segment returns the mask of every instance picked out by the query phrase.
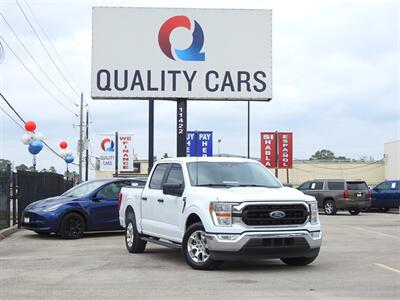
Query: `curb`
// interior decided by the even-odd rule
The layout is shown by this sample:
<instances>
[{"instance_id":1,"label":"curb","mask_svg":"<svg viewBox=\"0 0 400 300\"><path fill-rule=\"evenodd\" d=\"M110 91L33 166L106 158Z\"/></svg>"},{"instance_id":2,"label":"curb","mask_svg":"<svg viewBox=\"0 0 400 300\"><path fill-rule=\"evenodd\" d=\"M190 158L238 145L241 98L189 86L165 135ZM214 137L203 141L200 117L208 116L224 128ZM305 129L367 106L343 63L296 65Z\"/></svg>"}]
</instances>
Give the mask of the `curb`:
<instances>
[{"instance_id":1,"label":"curb","mask_svg":"<svg viewBox=\"0 0 400 300\"><path fill-rule=\"evenodd\" d=\"M0 231L0 241L4 239L8 236L16 232L17 230L18 232L18 225L13 225L15 226L12 226L8 228L1 230Z\"/></svg>"}]
</instances>

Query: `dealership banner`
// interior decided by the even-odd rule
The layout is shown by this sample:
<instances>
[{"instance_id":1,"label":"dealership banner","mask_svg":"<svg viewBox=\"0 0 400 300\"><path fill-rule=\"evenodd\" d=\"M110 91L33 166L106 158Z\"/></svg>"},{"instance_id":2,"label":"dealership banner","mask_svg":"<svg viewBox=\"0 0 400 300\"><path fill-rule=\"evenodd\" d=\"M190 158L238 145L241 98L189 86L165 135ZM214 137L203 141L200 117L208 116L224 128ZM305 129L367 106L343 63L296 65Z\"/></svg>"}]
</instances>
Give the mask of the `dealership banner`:
<instances>
[{"instance_id":1,"label":"dealership banner","mask_svg":"<svg viewBox=\"0 0 400 300\"><path fill-rule=\"evenodd\" d=\"M187 131L187 156L192 157L209 157L213 156L213 131Z\"/></svg>"},{"instance_id":2,"label":"dealership banner","mask_svg":"<svg viewBox=\"0 0 400 300\"><path fill-rule=\"evenodd\" d=\"M275 132L262 132L261 135L261 163L268 168L275 168L276 166L276 136Z\"/></svg>"},{"instance_id":3,"label":"dealership banner","mask_svg":"<svg viewBox=\"0 0 400 300\"><path fill-rule=\"evenodd\" d=\"M92 67L91 96L95 99L174 99L179 98L221 100L272 100L272 10L212 9L150 8L109 7L94 7L92 18Z\"/></svg>"},{"instance_id":4,"label":"dealership banner","mask_svg":"<svg viewBox=\"0 0 400 300\"><path fill-rule=\"evenodd\" d=\"M293 154L293 134L290 132L279 132L278 135L278 168L287 169L292 168Z\"/></svg>"},{"instance_id":5,"label":"dealership banner","mask_svg":"<svg viewBox=\"0 0 400 300\"><path fill-rule=\"evenodd\" d=\"M290 132L261 132L261 163L268 168L278 168L287 169L292 168L293 160L293 134Z\"/></svg>"},{"instance_id":6,"label":"dealership banner","mask_svg":"<svg viewBox=\"0 0 400 300\"><path fill-rule=\"evenodd\" d=\"M115 171L115 166L117 147L115 137L116 139L116 134L101 134L99 146L100 171ZM118 171L134 171L133 153L134 155L133 144L133 134L118 134Z\"/></svg>"}]
</instances>

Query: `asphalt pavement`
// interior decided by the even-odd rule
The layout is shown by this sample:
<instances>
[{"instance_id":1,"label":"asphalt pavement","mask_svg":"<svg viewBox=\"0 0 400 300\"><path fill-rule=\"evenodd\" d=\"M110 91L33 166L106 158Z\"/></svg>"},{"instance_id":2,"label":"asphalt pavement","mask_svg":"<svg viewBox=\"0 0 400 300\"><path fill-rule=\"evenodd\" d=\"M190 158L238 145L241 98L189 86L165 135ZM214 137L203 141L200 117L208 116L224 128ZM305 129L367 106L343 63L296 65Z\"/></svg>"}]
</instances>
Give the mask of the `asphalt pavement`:
<instances>
[{"instance_id":1,"label":"asphalt pavement","mask_svg":"<svg viewBox=\"0 0 400 300\"><path fill-rule=\"evenodd\" d=\"M122 233L90 234L79 240L63 240L55 236L43 237L29 231L21 230L0 241L0 299L213 299L400 299L400 215L396 213L363 213L358 216L352 216L345 212L334 216L321 216L323 231L323 243L319 257L313 264L303 267L289 267L277 260L265 260L225 263L219 269L212 271L196 271L188 267L179 251L149 244L144 254L129 254L125 247Z\"/></svg>"}]
</instances>

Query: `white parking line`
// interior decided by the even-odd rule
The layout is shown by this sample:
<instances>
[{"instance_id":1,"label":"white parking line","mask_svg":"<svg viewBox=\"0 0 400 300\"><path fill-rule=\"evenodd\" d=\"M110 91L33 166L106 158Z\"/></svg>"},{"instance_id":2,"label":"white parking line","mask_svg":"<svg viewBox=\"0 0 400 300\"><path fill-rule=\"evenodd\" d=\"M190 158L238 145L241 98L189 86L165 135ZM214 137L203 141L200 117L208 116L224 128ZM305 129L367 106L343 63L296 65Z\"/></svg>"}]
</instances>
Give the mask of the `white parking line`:
<instances>
[{"instance_id":1,"label":"white parking line","mask_svg":"<svg viewBox=\"0 0 400 300\"><path fill-rule=\"evenodd\" d=\"M380 263L374 263L374 265L375 265L382 268L395 272L400 274L400 270L397 269Z\"/></svg>"},{"instance_id":2,"label":"white parking line","mask_svg":"<svg viewBox=\"0 0 400 300\"><path fill-rule=\"evenodd\" d=\"M349 225L344 225L344 226L352 228L363 231L379 235L386 237L397 239L399 239L400 237L388 234L383 233L376 231L363 228Z\"/></svg>"}]
</instances>

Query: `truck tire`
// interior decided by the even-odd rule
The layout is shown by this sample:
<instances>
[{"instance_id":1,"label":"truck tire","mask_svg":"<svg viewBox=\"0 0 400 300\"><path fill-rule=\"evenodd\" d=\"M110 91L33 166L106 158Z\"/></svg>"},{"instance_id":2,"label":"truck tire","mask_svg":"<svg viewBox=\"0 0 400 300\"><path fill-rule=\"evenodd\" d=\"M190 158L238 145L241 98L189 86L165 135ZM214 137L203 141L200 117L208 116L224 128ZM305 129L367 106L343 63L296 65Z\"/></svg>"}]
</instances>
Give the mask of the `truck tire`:
<instances>
[{"instance_id":1,"label":"truck tire","mask_svg":"<svg viewBox=\"0 0 400 300\"><path fill-rule=\"evenodd\" d=\"M325 214L330 215L335 215L337 213L337 209L334 200L329 199L329 200L324 201L324 210Z\"/></svg>"},{"instance_id":2,"label":"truck tire","mask_svg":"<svg viewBox=\"0 0 400 300\"><path fill-rule=\"evenodd\" d=\"M84 218L78 213L73 212L66 214L63 218L61 222L59 233L63 239L78 239L82 237L86 227L86 224Z\"/></svg>"},{"instance_id":3,"label":"truck tire","mask_svg":"<svg viewBox=\"0 0 400 300\"><path fill-rule=\"evenodd\" d=\"M183 254L187 263L194 269L199 270L210 270L214 269L222 263L220 261L216 261L211 259L206 240L205 235L205 230L202 223L198 222L193 224L189 226L184 235L182 244L182 248Z\"/></svg>"},{"instance_id":4,"label":"truck tire","mask_svg":"<svg viewBox=\"0 0 400 300\"><path fill-rule=\"evenodd\" d=\"M317 257L317 256L313 257L307 257L289 258L281 258L281 261L288 265L293 266L304 266L309 264L313 262Z\"/></svg>"},{"instance_id":5,"label":"truck tire","mask_svg":"<svg viewBox=\"0 0 400 300\"><path fill-rule=\"evenodd\" d=\"M358 209L349 209L349 213L352 215L358 215L360 212L360 210Z\"/></svg>"},{"instance_id":6,"label":"truck tire","mask_svg":"<svg viewBox=\"0 0 400 300\"><path fill-rule=\"evenodd\" d=\"M125 242L128 252L133 253L143 253L145 249L147 242L141 239L141 236L137 230L135 217L133 212L128 212L126 217L125 236Z\"/></svg>"}]
</instances>

